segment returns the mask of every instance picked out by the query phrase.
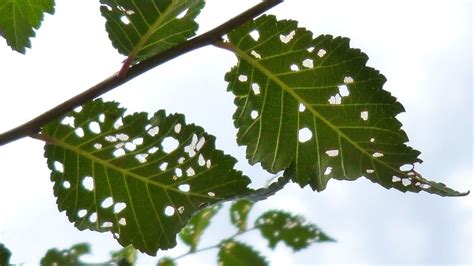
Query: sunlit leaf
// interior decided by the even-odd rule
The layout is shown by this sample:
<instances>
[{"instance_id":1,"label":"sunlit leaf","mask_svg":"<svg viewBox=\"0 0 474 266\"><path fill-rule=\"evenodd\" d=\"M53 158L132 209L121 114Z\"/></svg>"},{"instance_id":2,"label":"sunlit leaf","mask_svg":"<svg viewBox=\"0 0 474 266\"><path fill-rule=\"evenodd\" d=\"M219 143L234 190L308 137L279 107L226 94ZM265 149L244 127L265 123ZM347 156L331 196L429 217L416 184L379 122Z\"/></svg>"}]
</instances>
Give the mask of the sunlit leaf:
<instances>
[{"instance_id":1,"label":"sunlit leaf","mask_svg":"<svg viewBox=\"0 0 474 266\"><path fill-rule=\"evenodd\" d=\"M45 256L41 259L40 264L43 266L49 266L54 265L63 266L70 265L72 266L81 264L80 259L81 256L90 253L90 248L89 244L85 243L81 243L73 246L69 249L59 250L55 248L48 250Z\"/></svg>"},{"instance_id":2,"label":"sunlit leaf","mask_svg":"<svg viewBox=\"0 0 474 266\"><path fill-rule=\"evenodd\" d=\"M9 261L11 256L11 252L10 251L4 244L0 243L0 265L9 265Z\"/></svg>"},{"instance_id":3,"label":"sunlit leaf","mask_svg":"<svg viewBox=\"0 0 474 266\"><path fill-rule=\"evenodd\" d=\"M268 211L261 215L256 221L255 225L260 231L263 237L269 241L269 245L273 250L280 241L281 241L294 250L297 251L307 247L312 244L318 242L335 241L319 229L316 225L306 222L304 218L300 216L296 216L282 211Z\"/></svg>"},{"instance_id":4,"label":"sunlit leaf","mask_svg":"<svg viewBox=\"0 0 474 266\"><path fill-rule=\"evenodd\" d=\"M241 231L245 230L247 227L247 221L248 215L254 203L248 200L244 199L243 200L239 200L235 202L231 205L230 211L230 215L232 224L236 226Z\"/></svg>"},{"instance_id":5,"label":"sunlit leaf","mask_svg":"<svg viewBox=\"0 0 474 266\"><path fill-rule=\"evenodd\" d=\"M106 19L106 28L113 45L122 54L128 56L136 62L152 56L180 43L195 35L198 25L194 20L204 5L204 0L160 0L140 1L118 0L100 0L101 5L101 13Z\"/></svg>"},{"instance_id":6,"label":"sunlit leaf","mask_svg":"<svg viewBox=\"0 0 474 266\"><path fill-rule=\"evenodd\" d=\"M183 242L190 246L192 251L196 249L199 243L200 239L204 232L210 224L210 220L215 216L222 206L221 204L217 204L219 205L212 206L204 209L193 216L188 223L182 230L179 235Z\"/></svg>"},{"instance_id":7,"label":"sunlit leaf","mask_svg":"<svg viewBox=\"0 0 474 266\"><path fill-rule=\"evenodd\" d=\"M218 261L220 266L250 266L248 265L257 266L268 265L264 257L250 247L242 243L236 241L230 240L231 241L224 242L221 246L218 255Z\"/></svg>"},{"instance_id":8,"label":"sunlit leaf","mask_svg":"<svg viewBox=\"0 0 474 266\"><path fill-rule=\"evenodd\" d=\"M36 0L32 1L20 0L0 0L0 35L6 39L7 43L12 49L24 54L27 48L31 48L30 38L35 36L35 30L39 29L45 13L54 14L54 0Z\"/></svg>"},{"instance_id":9,"label":"sunlit leaf","mask_svg":"<svg viewBox=\"0 0 474 266\"><path fill-rule=\"evenodd\" d=\"M137 252L135 248L131 245L125 247L118 251L112 252L111 254L113 262L114 261L120 266L130 265L134 265L137 259Z\"/></svg>"},{"instance_id":10,"label":"sunlit leaf","mask_svg":"<svg viewBox=\"0 0 474 266\"><path fill-rule=\"evenodd\" d=\"M174 260L168 257L164 257L159 260L157 265L160 266L175 266L176 264Z\"/></svg>"},{"instance_id":11,"label":"sunlit leaf","mask_svg":"<svg viewBox=\"0 0 474 266\"><path fill-rule=\"evenodd\" d=\"M79 230L88 229L103 232L112 232L115 238L124 246L131 244L140 251L155 255L158 249L167 249L176 246L176 235L185 225L194 213L205 206L226 198L248 192L249 179L233 169L236 160L220 151L215 149L213 136L208 135L202 128L192 124L186 125L183 115L175 114L167 116L163 110L149 116L146 112L124 116L125 110L118 107L117 103L96 100L50 123L43 128L42 133L48 143L45 147L45 157L47 157L58 205L61 211L65 210L69 219Z\"/></svg>"},{"instance_id":12,"label":"sunlit leaf","mask_svg":"<svg viewBox=\"0 0 474 266\"><path fill-rule=\"evenodd\" d=\"M247 157L251 164L260 163L267 170L274 173L284 170L294 163L295 172L292 180L303 186L309 185L318 192L324 190L330 179L354 180L362 176L387 188L395 188L401 191L418 192L422 190L444 196L458 196L463 194L446 188L443 184L428 181L410 167L422 161L417 156L421 153L404 144L409 140L395 116L405 109L390 93L381 88L386 80L378 71L365 65L369 57L359 50L349 47L349 39L324 35L314 39L311 32L303 28L298 28L295 21L287 20L277 21L274 16L263 16L228 34L230 42L227 46L235 51L239 59L238 64L225 76L229 84L228 90L236 96L235 102L237 109L234 115L234 124L238 129L237 140L239 144L247 146Z\"/></svg>"}]
</instances>

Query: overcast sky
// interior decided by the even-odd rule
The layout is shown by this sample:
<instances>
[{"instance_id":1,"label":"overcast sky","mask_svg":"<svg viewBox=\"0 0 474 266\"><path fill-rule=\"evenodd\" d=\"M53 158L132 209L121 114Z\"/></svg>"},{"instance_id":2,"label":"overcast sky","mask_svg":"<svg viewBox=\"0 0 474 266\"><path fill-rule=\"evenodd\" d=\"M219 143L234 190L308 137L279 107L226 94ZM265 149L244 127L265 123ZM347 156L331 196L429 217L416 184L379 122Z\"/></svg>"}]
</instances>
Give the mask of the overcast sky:
<instances>
[{"instance_id":1,"label":"overcast sky","mask_svg":"<svg viewBox=\"0 0 474 266\"><path fill-rule=\"evenodd\" d=\"M335 0L330 1L292 0L270 11L281 19L295 19L316 34L329 33L333 35L350 37L352 46L360 48L370 56L369 65L380 70L389 79L384 87L400 100L408 112L398 115L410 139L410 145L421 151L424 163L417 168L426 178L442 182L462 191L472 189L472 127L473 117L472 100L472 2L468 0L421 1ZM443 198L428 194L407 194L385 189L362 178L354 182L330 181L326 190L320 194L291 184L269 200L256 204L251 220L270 207L302 214L336 239L337 243L315 245L297 254L280 244L272 254L256 232L241 239L250 241L270 259L273 265L308 264L472 264L472 195L462 198ZM118 70L123 59L110 44L98 8L98 1L57 1L56 15L47 17L26 56L15 53L0 39L0 133L18 125L89 87ZM111 235L88 231L80 232L68 221L65 213L58 213L43 153L43 143L36 140L24 139L0 148L0 240L13 252L12 263L37 263L50 247L66 248L77 242L91 242L94 255L86 257L90 261L106 260L109 252L120 248ZM208 46L170 62L105 95L105 99L119 101L131 111L155 111L159 109L186 114L187 122L197 123L217 137L217 147L239 158L238 167L255 181L255 187L262 186L270 176L256 166L250 168L244 159L244 149L235 144L235 130L230 119L235 108L232 95L226 91L224 75L236 61L231 53ZM202 33L259 1L209 0L199 19ZM215 265L215 250L179 261L184 265L198 260L203 263ZM230 230L227 216L223 214L217 218L222 225L214 225L212 232L226 235ZM202 245L211 244L218 238L214 235L207 235ZM139 259L143 264L158 260L144 256ZM182 246L169 253L177 255L185 251Z\"/></svg>"}]
</instances>

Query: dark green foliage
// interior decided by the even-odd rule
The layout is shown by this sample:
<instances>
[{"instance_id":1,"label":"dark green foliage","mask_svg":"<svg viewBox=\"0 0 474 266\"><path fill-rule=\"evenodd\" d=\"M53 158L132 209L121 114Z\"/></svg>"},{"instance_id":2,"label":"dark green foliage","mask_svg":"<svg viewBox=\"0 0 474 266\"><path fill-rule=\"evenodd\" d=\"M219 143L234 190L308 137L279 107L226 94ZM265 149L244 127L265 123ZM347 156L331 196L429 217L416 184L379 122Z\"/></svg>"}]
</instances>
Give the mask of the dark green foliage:
<instances>
[{"instance_id":1,"label":"dark green foliage","mask_svg":"<svg viewBox=\"0 0 474 266\"><path fill-rule=\"evenodd\" d=\"M107 19L106 28L113 45L122 54L128 56L134 61L140 61L163 51L182 42L195 35L198 25L194 20L197 16L204 5L204 0L161 0L139 1L115 0L101 0L101 13Z\"/></svg>"},{"instance_id":2,"label":"dark green foliage","mask_svg":"<svg viewBox=\"0 0 474 266\"><path fill-rule=\"evenodd\" d=\"M307 223L302 216L296 216L286 212L280 211L268 211L263 214L256 220L255 225L260 231L263 237L269 241L269 245L273 250L280 240L295 251L298 251L309 246L310 245L317 242L335 241L313 224Z\"/></svg>"},{"instance_id":3,"label":"dark green foliage","mask_svg":"<svg viewBox=\"0 0 474 266\"><path fill-rule=\"evenodd\" d=\"M90 248L89 244L85 243L81 243L72 246L70 249L59 250L55 248L48 250L45 256L41 259L40 264L43 266L67 266L84 265L80 261L80 256L90 253Z\"/></svg>"},{"instance_id":4,"label":"dark green foliage","mask_svg":"<svg viewBox=\"0 0 474 266\"><path fill-rule=\"evenodd\" d=\"M330 179L354 180L362 176L387 188L416 192L422 190L443 196L458 196L463 194L444 188L444 184L427 181L411 168L404 168L422 161L417 157L420 153L405 144L408 138L395 116L405 109L389 92L381 89L386 79L378 71L365 65L369 57L357 49L350 48L349 39L324 35L314 39L311 32L303 28L297 28L297 21L285 20L277 21L274 16L263 16L229 33L230 47L238 57L238 64L225 76L229 84L228 88L236 97L237 110L234 114L234 124L238 129L237 140L239 144L247 146L247 157L251 164L259 163L272 174L287 169L293 162L295 170L292 180L303 187L309 184L314 190L323 191Z\"/></svg>"},{"instance_id":5,"label":"dark green foliage","mask_svg":"<svg viewBox=\"0 0 474 266\"><path fill-rule=\"evenodd\" d=\"M10 251L4 244L0 243L0 266L4 266L9 265L10 257L11 257L11 253Z\"/></svg>"},{"instance_id":6,"label":"dark green foliage","mask_svg":"<svg viewBox=\"0 0 474 266\"><path fill-rule=\"evenodd\" d=\"M247 223L248 215L254 203L248 200L244 199L243 200L239 200L235 202L231 205L230 211L230 215L232 224L236 226L240 231L244 231L247 227Z\"/></svg>"},{"instance_id":7,"label":"dark green foliage","mask_svg":"<svg viewBox=\"0 0 474 266\"><path fill-rule=\"evenodd\" d=\"M181 231L179 235L183 242L190 246L192 251L196 250L196 249L203 234L210 224L210 220L215 216L222 206L221 203L213 206L205 208L197 213L192 217L188 223Z\"/></svg>"},{"instance_id":8,"label":"dark green foliage","mask_svg":"<svg viewBox=\"0 0 474 266\"><path fill-rule=\"evenodd\" d=\"M254 250L250 247L242 243L236 241L230 240L222 243L218 254L218 264L221 266L247 266L251 265L254 266L258 266L267 265L265 258L261 256L258 252Z\"/></svg>"},{"instance_id":9,"label":"dark green foliage","mask_svg":"<svg viewBox=\"0 0 474 266\"><path fill-rule=\"evenodd\" d=\"M167 249L176 246L176 235L183 228L194 213L203 207L232 196L248 193L249 179L233 168L237 160L214 148L214 137L209 135L200 127L186 124L182 115L172 115L166 116L164 111L159 111L149 118L147 113L136 113L132 115L124 116L125 110L118 107L115 103L96 100L75 111L69 113L44 127L42 133L50 142L45 146L45 156L47 157L59 209L65 211L70 221L81 230L88 229L103 232L112 232L115 238L124 246L131 244L140 251L155 255L158 249Z\"/></svg>"},{"instance_id":10,"label":"dark green foliage","mask_svg":"<svg viewBox=\"0 0 474 266\"><path fill-rule=\"evenodd\" d=\"M40 26L43 19L44 13L54 14L54 0L35 0L31 1L21 0L0 0L0 36L4 37L11 48L23 54L26 52L26 48L31 48L30 38L35 36L35 32Z\"/></svg>"}]
</instances>

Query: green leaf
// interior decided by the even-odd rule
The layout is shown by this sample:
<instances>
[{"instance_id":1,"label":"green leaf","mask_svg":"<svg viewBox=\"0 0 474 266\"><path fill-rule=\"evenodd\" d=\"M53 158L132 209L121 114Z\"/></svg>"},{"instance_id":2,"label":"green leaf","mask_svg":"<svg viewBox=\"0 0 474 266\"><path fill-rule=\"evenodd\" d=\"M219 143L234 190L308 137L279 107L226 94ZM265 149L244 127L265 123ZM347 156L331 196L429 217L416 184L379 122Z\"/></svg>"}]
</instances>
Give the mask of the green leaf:
<instances>
[{"instance_id":1,"label":"green leaf","mask_svg":"<svg viewBox=\"0 0 474 266\"><path fill-rule=\"evenodd\" d=\"M235 202L231 205L230 212L231 220L232 224L236 226L240 231L244 231L247 227L247 223L248 215L253 205L253 201L252 203L251 201L244 199Z\"/></svg>"},{"instance_id":2,"label":"green leaf","mask_svg":"<svg viewBox=\"0 0 474 266\"><path fill-rule=\"evenodd\" d=\"M320 242L335 241L324 233L314 224L306 223L305 219L301 216L296 216L286 212L280 211L268 211L263 214L256 220L255 225L260 231L263 237L269 241L269 245L273 250L280 241L284 242L287 246L291 247L294 251L298 251L309 246L313 243Z\"/></svg>"},{"instance_id":3,"label":"green leaf","mask_svg":"<svg viewBox=\"0 0 474 266\"><path fill-rule=\"evenodd\" d=\"M126 247L121 249L122 250L116 251L111 253L112 259L114 261L120 266L130 265L134 265L137 259L137 253L135 248L131 245L130 245Z\"/></svg>"},{"instance_id":4,"label":"green leaf","mask_svg":"<svg viewBox=\"0 0 474 266\"><path fill-rule=\"evenodd\" d=\"M118 103L95 100L46 125L41 132L48 143L45 148L48 166L51 170L51 179L54 183L54 191L59 209L65 211L70 221L81 230L88 229L103 232L112 232L117 241L124 246L131 244L137 249L151 255L155 255L158 249L167 249L176 246L176 235L185 225L194 213L204 207L224 199L249 192L248 185L249 179L233 168L237 160L214 148L215 137L206 134L202 128L192 124L186 125L183 115L175 114L167 116L163 110L151 115L140 113L124 116L125 110L118 107Z\"/></svg>"},{"instance_id":5,"label":"green leaf","mask_svg":"<svg viewBox=\"0 0 474 266\"><path fill-rule=\"evenodd\" d=\"M236 97L237 110L234 114L234 124L238 129L237 138L238 144L247 146L247 157L251 164L261 163L264 169L274 173L284 170L294 163L294 175L291 179L302 187L309 184L314 190L323 191L330 179L354 180L362 176L387 188L395 188L401 191L418 192L422 190L443 196L459 196L464 194L446 189L444 184L427 181L410 167L422 161L417 157L420 153L405 144L408 138L395 116L404 111L403 106L388 92L381 88L386 80L378 71L365 65L369 57L359 50L349 47L349 39L324 35L313 39L311 31L297 27L297 22L289 20L277 21L274 16L264 16L249 22L228 34L230 43L224 44L238 55L238 64L225 76L229 84L228 88Z\"/></svg>"},{"instance_id":6,"label":"green leaf","mask_svg":"<svg viewBox=\"0 0 474 266\"><path fill-rule=\"evenodd\" d=\"M0 3L0 35L6 39L8 45L14 50L23 54L26 52L26 48L31 48L30 38L35 36L35 30L39 29L43 18L44 13L54 14L54 0L37 0L33 1L17 0L2 0Z\"/></svg>"},{"instance_id":7,"label":"green leaf","mask_svg":"<svg viewBox=\"0 0 474 266\"><path fill-rule=\"evenodd\" d=\"M7 265L9 265L10 257L11 257L11 253L9 249L4 245L1 242L0 244L0 266Z\"/></svg>"},{"instance_id":8,"label":"green leaf","mask_svg":"<svg viewBox=\"0 0 474 266\"><path fill-rule=\"evenodd\" d=\"M246 266L250 265L255 266L268 265L264 257L261 256L258 252L254 250L250 247L242 243L235 241L231 240L223 243L222 244L218 254L218 261L220 266Z\"/></svg>"},{"instance_id":9,"label":"green leaf","mask_svg":"<svg viewBox=\"0 0 474 266\"><path fill-rule=\"evenodd\" d=\"M60 266L79 265L81 264L80 260L80 256L90 253L90 248L89 244L85 243L81 243L73 246L69 249L59 250L55 248L48 250L45 256L41 259L40 264L43 266L50 266L55 265Z\"/></svg>"},{"instance_id":10,"label":"green leaf","mask_svg":"<svg viewBox=\"0 0 474 266\"><path fill-rule=\"evenodd\" d=\"M196 250L199 243L200 239L204 232L210 224L210 220L215 216L222 206L221 203L213 206L208 207L197 213L192 217L188 223L182 230L179 235L183 242L190 246L192 251Z\"/></svg>"},{"instance_id":11,"label":"green leaf","mask_svg":"<svg viewBox=\"0 0 474 266\"><path fill-rule=\"evenodd\" d=\"M120 53L129 57L135 62L148 58L180 43L195 35L199 25L194 20L200 12L204 5L204 0L161 0L139 1L117 0L100 0L101 6L101 13L106 19L106 28L113 45Z\"/></svg>"},{"instance_id":12,"label":"green leaf","mask_svg":"<svg viewBox=\"0 0 474 266\"><path fill-rule=\"evenodd\" d=\"M175 261L171 258L167 257L164 257L159 260L157 265L160 266L174 266L176 265Z\"/></svg>"}]
</instances>

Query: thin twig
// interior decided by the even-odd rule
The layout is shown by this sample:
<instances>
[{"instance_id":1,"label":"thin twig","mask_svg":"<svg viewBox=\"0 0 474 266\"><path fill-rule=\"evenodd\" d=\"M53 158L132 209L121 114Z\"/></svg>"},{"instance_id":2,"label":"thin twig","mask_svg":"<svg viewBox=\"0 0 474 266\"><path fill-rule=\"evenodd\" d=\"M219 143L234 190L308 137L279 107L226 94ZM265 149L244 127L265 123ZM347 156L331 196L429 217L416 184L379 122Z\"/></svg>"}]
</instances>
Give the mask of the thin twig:
<instances>
[{"instance_id":1,"label":"thin twig","mask_svg":"<svg viewBox=\"0 0 474 266\"><path fill-rule=\"evenodd\" d=\"M85 91L62 103L31 120L15 128L0 134L0 146L39 132L42 126L46 124L77 107L84 104L109 91L164 63L189 52L208 45L221 41L223 35L248 21L260 15L275 6L283 2L283 0L263 0L262 2L215 28L207 32L175 46L161 53L143 61L138 64L131 67L124 76L115 74Z\"/></svg>"}]
</instances>

